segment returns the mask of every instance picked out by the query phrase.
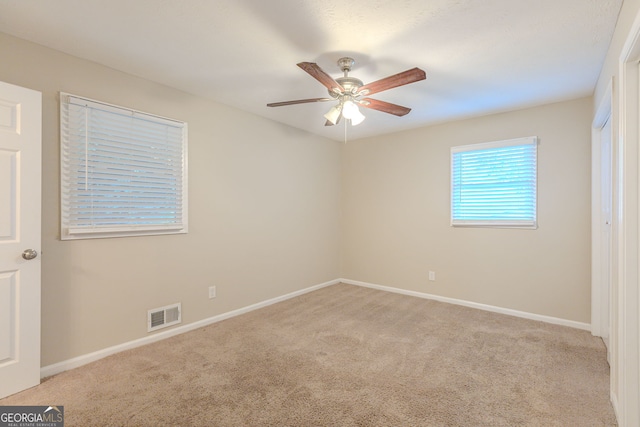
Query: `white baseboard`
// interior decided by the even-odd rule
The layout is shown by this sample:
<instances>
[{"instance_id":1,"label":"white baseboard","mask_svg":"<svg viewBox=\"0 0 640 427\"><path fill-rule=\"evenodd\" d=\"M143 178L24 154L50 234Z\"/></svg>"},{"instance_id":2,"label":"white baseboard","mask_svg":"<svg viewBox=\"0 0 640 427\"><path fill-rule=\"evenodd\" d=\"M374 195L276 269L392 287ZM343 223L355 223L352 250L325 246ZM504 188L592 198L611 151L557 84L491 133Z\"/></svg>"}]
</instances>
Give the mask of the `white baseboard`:
<instances>
[{"instance_id":1,"label":"white baseboard","mask_svg":"<svg viewBox=\"0 0 640 427\"><path fill-rule=\"evenodd\" d=\"M613 393L613 389L611 387L610 396L610 400L612 404L614 411L615 416L617 421L621 420L619 413L619 405L617 397L615 393Z\"/></svg>"},{"instance_id":2,"label":"white baseboard","mask_svg":"<svg viewBox=\"0 0 640 427\"><path fill-rule=\"evenodd\" d=\"M47 366L41 368L40 375L43 378L63 372L70 369L76 368L119 352L138 347L155 342L200 328L208 325L246 313L280 302L341 282L337 279L307 288L228 312L195 322L180 326L145 337L100 350Z\"/></svg>"},{"instance_id":3,"label":"white baseboard","mask_svg":"<svg viewBox=\"0 0 640 427\"><path fill-rule=\"evenodd\" d=\"M327 282L254 304L192 323L176 327L145 337L110 347L47 366L41 368L40 376L43 378L63 372L70 369L76 368L116 353L155 342L184 333L227 319L240 315L283 301L335 284L342 283L359 286L411 296L474 308L482 310L560 325L589 331L591 327L589 324L509 309L456 299L408 290L347 279L336 279Z\"/></svg>"},{"instance_id":4,"label":"white baseboard","mask_svg":"<svg viewBox=\"0 0 640 427\"><path fill-rule=\"evenodd\" d=\"M339 279L339 282L359 286L390 292L448 303L507 315L559 325L590 331L592 326L590 324L558 318L499 307L441 296L403 289L347 279Z\"/></svg>"}]
</instances>

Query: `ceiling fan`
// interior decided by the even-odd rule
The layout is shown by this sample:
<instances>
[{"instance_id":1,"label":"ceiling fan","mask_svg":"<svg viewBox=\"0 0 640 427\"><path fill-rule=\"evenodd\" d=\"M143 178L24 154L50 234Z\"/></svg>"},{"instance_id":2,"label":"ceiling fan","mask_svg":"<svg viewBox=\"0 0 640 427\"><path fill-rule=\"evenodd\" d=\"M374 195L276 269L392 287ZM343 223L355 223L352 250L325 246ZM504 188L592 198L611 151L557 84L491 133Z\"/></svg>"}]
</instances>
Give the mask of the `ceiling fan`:
<instances>
[{"instance_id":1,"label":"ceiling fan","mask_svg":"<svg viewBox=\"0 0 640 427\"><path fill-rule=\"evenodd\" d=\"M272 103L266 105L270 107L277 107L298 104L331 101L339 102L324 115L326 119L325 126L336 125L342 117L349 120L353 126L361 123L366 117L358 110L359 106L399 116L403 116L410 112L410 108L370 98L367 96L389 89L426 79L426 73L417 67L364 85L362 81L348 75L355 62L350 56L338 59L337 63L345 76L334 79L319 67L316 63L308 62L303 62L296 64L327 88L330 98L314 98Z\"/></svg>"}]
</instances>

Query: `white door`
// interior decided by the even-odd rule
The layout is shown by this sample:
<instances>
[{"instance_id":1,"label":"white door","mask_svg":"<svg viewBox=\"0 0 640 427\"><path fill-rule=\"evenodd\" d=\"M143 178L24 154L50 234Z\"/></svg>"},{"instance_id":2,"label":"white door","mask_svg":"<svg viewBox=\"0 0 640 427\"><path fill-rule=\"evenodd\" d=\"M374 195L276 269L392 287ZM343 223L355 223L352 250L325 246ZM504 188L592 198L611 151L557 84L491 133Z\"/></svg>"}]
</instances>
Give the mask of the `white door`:
<instances>
[{"instance_id":1,"label":"white door","mask_svg":"<svg viewBox=\"0 0 640 427\"><path fill-rule=\"evenodd\" d=\"M40 304L41 186L41 93L36 91L0 82L0 398L39 384L40 380Z\"/></svg>"}]
</instances>

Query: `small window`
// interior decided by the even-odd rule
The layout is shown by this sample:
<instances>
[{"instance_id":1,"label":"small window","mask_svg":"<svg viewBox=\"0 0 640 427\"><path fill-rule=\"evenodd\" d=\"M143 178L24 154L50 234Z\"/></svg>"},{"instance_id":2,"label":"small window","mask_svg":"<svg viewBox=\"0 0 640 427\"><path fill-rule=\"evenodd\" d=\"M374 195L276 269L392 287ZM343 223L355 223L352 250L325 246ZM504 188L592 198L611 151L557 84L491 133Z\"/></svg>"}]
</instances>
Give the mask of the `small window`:
<instances>
[{"instance_id":1,"label":"small window","mask_svg":"<svg viewBox=\"0 0 640 427\"><path fill-rule=\"evenodd\" d=\"M159 234L187 233L187 123L160 117L68 94L61 92L61 236L62 240Z\"/></svg>"},{"instance_id":2,"label":"small window","mask_svg":"<svg viewBox=\"0 0 640 427\"><path fill-rule=\"evenodd\" d=\"M537 227L536 209L537 191L537 136L510 140L461 146L451 148L451 226L534 228Z\"/></svg>"}]
</instances>

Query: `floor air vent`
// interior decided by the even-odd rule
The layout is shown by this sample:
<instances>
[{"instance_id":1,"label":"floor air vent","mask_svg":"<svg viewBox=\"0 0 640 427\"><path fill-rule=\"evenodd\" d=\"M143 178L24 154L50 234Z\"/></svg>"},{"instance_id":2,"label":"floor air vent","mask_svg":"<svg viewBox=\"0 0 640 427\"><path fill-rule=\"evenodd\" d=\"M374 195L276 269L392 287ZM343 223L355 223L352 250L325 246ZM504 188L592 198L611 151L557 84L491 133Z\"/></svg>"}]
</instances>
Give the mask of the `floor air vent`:
<instances>
[{"instance_id":1,"label":"floor air vent","mask_svg":"<svg viewBox=\"0 0 640 427\"><path fill-rule=\"evenodd\" d=\"M181 323L181 303L177 303L172 305L150 310L148 312L148 332L167 327L180 323Z\"/></svg>"}]
</instances>

